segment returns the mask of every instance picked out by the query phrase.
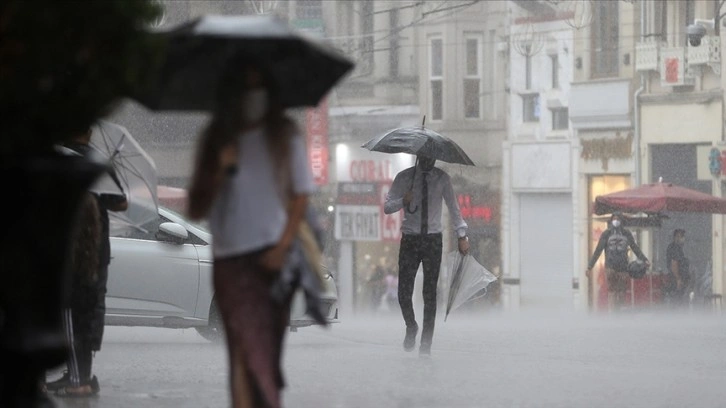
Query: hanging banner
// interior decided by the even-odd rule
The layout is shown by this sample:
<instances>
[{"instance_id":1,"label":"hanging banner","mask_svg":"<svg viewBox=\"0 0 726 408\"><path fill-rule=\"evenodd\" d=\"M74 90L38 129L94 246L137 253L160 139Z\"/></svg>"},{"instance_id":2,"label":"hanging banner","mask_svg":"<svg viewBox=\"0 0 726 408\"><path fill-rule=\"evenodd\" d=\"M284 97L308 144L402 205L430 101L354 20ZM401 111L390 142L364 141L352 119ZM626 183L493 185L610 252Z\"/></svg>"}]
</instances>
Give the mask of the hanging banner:
<instances>
[{"instance_id":1,"label":"hanging banner","mask_svg":"<svg viewBox=\"0 0 726 408\"><path fill-rule=\"evenodd\" d=\"M306 110L306 134L308 154L308 160L310 164L313 177L317 186L326 185L329 180L328 174L329 170L328 121L328 107L327 100L323 100L317 107Z\"/></svg>"}]
</instances>

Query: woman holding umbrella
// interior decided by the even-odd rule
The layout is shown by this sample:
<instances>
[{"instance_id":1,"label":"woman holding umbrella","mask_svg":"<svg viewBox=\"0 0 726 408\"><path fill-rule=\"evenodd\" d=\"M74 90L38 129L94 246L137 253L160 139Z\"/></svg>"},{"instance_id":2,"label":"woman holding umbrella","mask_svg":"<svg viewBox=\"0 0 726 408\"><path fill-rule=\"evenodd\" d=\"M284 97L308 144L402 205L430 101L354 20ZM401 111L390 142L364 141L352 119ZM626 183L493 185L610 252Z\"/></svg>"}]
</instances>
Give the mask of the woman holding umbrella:
<instances>
[{"instance_id":1,"label":"woman holding umbrella","mask_svg":"<svg viewBox=\"0 0 726 408\"><path fill-rule=\"evenodd\" d=\"M213 242L215 296L225 327L231 369L230 383L234 407L280 407L280 389L284 386L281 365L283 339L289 317L290 298L280 303L271 298L271 285L282 268L306 210L309 195L314 191L314 183L309 170L304 142L291 119L284 115L271 82L259 68L243 62L230 65L221 80L214 114L201 139L189 195L189 214L194 220L208 216Z\"/></svg>"}]
</instances>

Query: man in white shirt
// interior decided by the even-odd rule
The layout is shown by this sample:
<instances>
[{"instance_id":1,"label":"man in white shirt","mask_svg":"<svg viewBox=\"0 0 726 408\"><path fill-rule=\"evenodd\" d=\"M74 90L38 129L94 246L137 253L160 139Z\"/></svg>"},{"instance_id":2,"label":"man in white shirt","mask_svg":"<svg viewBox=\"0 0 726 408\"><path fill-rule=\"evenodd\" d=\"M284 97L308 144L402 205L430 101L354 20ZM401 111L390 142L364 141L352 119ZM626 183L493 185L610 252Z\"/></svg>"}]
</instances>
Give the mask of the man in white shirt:
<instances>
[{"instance_id":1,"label":"man in white shirt","mask_svg":"<svg viewBox=\"0 0 726 408\"><path fill-rule=\"evenodd\" d=\"M388 215L404 209L404 218L401 230L402 236L399 254L399 274L398 299L406 326L406 333L403 345L405 351L412 351L415 347L418 330L412 303L413 287L419 264L423 263L424 282L423 287L424 310L423 327L419 352L422 357L430 355L437 305L436 292L442 255L442 202L445 201L451 217L452 226L457 231L459 251L464 254L468 253L469 245L466 233L468 227L462 216L454 194L449 175L439 168L434 167L435 159L417 156L418 165L402 171L395 178L386 199L384 211Z\"/></svg>"}]
</instances>

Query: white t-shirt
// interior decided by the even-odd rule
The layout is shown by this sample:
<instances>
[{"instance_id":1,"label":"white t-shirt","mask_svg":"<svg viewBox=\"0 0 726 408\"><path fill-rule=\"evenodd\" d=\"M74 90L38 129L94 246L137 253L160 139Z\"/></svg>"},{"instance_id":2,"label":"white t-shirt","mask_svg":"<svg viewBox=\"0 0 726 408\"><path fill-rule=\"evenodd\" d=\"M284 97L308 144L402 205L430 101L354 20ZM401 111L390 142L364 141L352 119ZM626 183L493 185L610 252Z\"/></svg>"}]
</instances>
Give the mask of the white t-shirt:
<instances>
[{"instance_id":1,"label":"white t-shirt","mask_svg":"<svg viewBox=\"0 0 726 408\"><path fill-rule=\"evenodd\" d=\"M263 135L262 127L240 134L237 171L226 179L210 211L209 224L213 239L213 253L216 259L241 255L276 244L281 239L287 220L286 203L282 202L274 168L274 164L268 148L268 144ZM290 172L289 178L291 191L298 194L312 194L315 190L314 182L309 168L305 143L301 136L295 135L290 142L289 164Z\"/></svg>"}]
</instances>

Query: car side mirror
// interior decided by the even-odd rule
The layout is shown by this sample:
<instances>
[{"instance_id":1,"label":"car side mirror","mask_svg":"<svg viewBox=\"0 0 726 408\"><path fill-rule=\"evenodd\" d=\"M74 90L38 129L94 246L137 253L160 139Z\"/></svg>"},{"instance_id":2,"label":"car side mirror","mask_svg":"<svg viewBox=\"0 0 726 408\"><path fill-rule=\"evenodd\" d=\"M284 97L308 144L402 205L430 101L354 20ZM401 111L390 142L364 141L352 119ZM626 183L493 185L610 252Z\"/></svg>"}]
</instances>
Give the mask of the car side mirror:
<instances>
[{"instance_id":1,"label":"car side mirror","mask_svg":"<svg viewBox=\"0 0 726 408\"><path fill-rule=\"evenodd\" d=\"M186 241L189 237L188 232L183 226L176 223L170 222L165 222L160 225L157 234L157 239L168 242L178 243L182 243Z\"/></svg>"}]
</instances>

